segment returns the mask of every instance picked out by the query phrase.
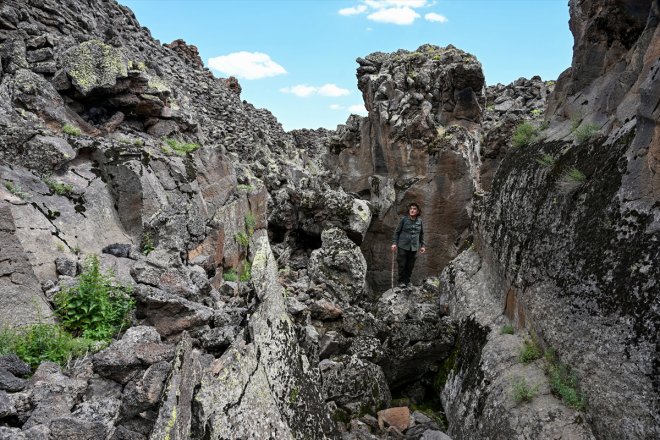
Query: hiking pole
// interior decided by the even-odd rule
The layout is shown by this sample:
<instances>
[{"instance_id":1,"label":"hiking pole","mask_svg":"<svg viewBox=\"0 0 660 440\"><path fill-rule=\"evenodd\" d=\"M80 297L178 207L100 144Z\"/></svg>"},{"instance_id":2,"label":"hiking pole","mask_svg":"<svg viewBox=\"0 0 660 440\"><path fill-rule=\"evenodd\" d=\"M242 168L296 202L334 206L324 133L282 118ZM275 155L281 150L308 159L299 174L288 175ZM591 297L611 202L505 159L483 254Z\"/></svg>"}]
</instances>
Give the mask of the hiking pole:
<instances>
[{"instance_id":1,"label":"hiking pole","mask_svg":"<svg viewBox=\"0 0 660 440\"><path fill-rule=\"evenodd\" d=\"M392 260L391 265L391 288L393 291L394 285L394 251L392 251L391 254L392 255L391 260Z\"/></svg>"}]
</instances>

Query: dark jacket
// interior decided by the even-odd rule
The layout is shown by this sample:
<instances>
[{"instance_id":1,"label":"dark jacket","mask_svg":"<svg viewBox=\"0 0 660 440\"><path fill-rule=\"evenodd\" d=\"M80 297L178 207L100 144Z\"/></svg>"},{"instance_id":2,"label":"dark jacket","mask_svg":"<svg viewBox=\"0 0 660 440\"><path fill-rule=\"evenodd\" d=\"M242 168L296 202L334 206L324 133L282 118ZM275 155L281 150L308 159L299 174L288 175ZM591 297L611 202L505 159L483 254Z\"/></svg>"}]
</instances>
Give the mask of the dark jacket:
<instances>
[{"instance_id":1,"label":"dark jacket","mask_svg":"<svg viewBox=\"0 0 660 440\"><path fill-rule=\"evenodd\" d=\"M405 215L401 219L395 231L392 239L392 243L397 245L398 248L411 251L416 251L420 248L425 246L424 241L423 224L422 219L418 216L415 220L411 219L409 215Z\"/></svg>"}]
</instances>

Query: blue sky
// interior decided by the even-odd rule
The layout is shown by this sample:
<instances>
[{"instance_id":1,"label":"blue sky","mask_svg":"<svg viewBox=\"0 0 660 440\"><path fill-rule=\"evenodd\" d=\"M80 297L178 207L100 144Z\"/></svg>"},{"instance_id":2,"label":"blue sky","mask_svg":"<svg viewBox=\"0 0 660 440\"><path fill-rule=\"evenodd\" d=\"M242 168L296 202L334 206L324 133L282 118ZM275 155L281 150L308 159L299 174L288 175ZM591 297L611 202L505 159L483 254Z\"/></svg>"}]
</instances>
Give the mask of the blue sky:
<instances>
[{"instance_id":1,"label":"blue sky","mask_svg":"<svg viewBox=\"0 0 660 440\"><path fill-rule=\"evenodd\" d=\"M355 59L377 51L390 52L400 49L413 50L426 43L444 46L450 44L475 55L482 64L488 85L499 83L507 84L518 78L539 75L545 80L556 79L563 70L570 66L573 40L568 27L568 0L118 0L122 4L131 8L142 25L148 27L154 37L164 44L179 38L198 47L202 61L219 77L237 76L242 87L242 98L273 113L287 130L298 128L334 128L345 121L349 114L364 112L362 94L357 88Z\"/></svg>"}]
</instances>

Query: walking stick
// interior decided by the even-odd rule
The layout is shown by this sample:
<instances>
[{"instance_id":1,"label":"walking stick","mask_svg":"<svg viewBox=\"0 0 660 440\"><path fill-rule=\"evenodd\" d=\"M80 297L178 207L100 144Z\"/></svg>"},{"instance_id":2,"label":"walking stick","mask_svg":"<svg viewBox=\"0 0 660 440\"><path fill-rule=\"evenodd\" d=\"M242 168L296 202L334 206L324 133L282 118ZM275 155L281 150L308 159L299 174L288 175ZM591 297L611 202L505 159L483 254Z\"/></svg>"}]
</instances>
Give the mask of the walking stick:
<instances>
[{"instance_id":1,"label":"walking stick","mask_svg":"<svg viewBox=\"0 0 660 440\"><path fill-rule=\"evenodd\" d=\"M394 285L394 251L392 251L391 254L392 255L391 260L392 260L391 265L391 288L393 291Z\"/></svg>"}]
</instances>

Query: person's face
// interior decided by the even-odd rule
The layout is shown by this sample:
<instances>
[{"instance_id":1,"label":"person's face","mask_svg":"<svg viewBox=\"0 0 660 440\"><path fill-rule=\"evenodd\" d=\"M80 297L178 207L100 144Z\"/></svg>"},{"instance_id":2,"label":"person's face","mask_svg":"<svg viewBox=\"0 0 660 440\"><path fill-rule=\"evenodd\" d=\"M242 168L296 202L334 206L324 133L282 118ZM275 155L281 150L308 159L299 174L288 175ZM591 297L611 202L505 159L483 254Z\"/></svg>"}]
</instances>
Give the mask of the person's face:
<instances>
[{"instance_id":1,"label":"person's face","mask_svg":"<svg viewBox=\"0 0 660 440\"><path fill-rule=\"evenodd\" d=\"M418 208L414 206L411 206L409 209L409 215L413 217L417 216L418 214Z\"/></svg>"}]
</instances>

